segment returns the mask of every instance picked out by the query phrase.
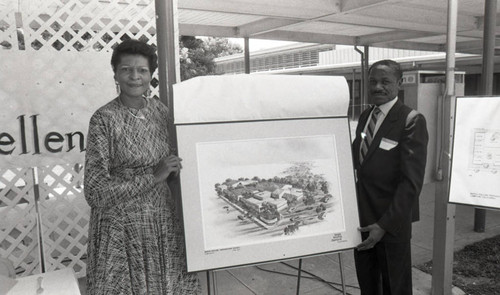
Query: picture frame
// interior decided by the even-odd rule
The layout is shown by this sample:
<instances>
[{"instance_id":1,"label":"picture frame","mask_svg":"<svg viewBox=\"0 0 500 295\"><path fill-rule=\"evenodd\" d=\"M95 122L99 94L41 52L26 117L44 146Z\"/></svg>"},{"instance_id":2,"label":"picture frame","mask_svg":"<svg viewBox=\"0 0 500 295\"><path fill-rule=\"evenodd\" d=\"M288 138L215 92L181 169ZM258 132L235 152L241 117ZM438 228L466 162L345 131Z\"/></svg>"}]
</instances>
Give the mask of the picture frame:
<instances>
[{"instance_id":1,"label":"picture frame","mask_svg":"<svg viewBox=\"0 0 500 295\"><path fill-rule=\"evenodd\" d=\"M450 180L449 203L461 204L494 209L500 209L500 194L497 188L500 181L500 118L498 114L500 110L500 97L458 97L455 106L455 120L453 141Z\"/></svg>"},{"instance_id":2,"label":"picture frame","mask_svg":"<svg viewBox=\"0 0 500 295\"><path fill-rule=\"evenodd\" d=\"M352 158L349 122L346 115L338 116L327 114L325 116L270 118L220 121L214 120L194 120L176 121L176 130L179 155L183 160L183 168L180 177L188 272L219 269L323 254L350 249L360 243L359 224Z\"/></svg>"}]
</instances>

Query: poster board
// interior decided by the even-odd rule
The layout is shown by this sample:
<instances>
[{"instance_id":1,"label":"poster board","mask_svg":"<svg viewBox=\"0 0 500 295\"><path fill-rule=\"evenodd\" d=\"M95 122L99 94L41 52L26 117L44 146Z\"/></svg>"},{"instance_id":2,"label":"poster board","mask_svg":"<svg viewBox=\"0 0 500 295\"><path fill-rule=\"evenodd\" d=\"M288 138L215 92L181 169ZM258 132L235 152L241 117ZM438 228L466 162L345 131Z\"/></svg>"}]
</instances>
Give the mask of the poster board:
<instances>
[{"instance_id":1,"label":"poster board","mask_svg":"<svg viewBox=\"0 0 500 295\"><path fill-rule=\"evenodd\" d=\"M174 86L174 111L179 155L183 160L183 169L180 176L188 271L200 271L295 258L353 248L360 242L359 225L347 114L349 94L344 77L236 75L195 78Z\"/></svg>"},{"instance_id":2,"label":"poster board","mask_svg":"<svg viewBox=\"0 0 500 295\"><path fill-rule=\"evenodd\" d=\"M500 209L500 192L499 188L500 178L500 97L459 97L456 102L454 138L453 146L449 202L453 203Z\"/></svg>"}]
</instances>

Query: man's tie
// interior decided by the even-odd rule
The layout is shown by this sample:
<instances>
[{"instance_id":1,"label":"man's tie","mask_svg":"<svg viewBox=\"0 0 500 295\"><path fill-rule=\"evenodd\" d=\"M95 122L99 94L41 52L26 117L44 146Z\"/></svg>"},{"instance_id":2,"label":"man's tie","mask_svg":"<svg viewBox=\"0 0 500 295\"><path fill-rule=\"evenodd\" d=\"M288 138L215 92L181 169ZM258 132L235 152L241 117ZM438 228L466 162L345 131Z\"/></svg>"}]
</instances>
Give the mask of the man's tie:
<instances>
[{"instance_id":1,"label":"man's tie","mask_svg":"<svg viewBox=\"0 0 500 295\"><path fill-rule=\"evenodd\" d=\"M373 137L375 133L375 129L377 122L379 116L381 111L378 107L375 107L373 111L371 116L370 121L365 131L365 136L362 140L360 148L360 163L362 163L368 151L370 145L373 139Z\"/></svg>"}]
</instances>

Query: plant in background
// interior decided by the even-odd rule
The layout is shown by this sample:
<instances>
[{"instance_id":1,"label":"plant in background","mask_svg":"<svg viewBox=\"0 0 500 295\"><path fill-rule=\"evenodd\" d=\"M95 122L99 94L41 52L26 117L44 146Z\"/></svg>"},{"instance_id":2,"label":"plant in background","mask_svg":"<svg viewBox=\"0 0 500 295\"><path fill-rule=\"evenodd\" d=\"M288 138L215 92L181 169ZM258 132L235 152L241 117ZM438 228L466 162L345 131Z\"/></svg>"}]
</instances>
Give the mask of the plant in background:
<instances>
[{"instance_id":1,"label":"plant in background","mask_svg":"<svg viewBox=\"0 0 500 295\"><path fill-rule=\"evenodd\" d=\"M180 54L180 63L181 81L183 81L198 76L215 75L215 64L214 59L220 57L242 52L242 48L237 44L230 43L228 39L222 38L216 38L210 37L202 39L191 36L180 36Z\"/></svg>"}]
</instances>

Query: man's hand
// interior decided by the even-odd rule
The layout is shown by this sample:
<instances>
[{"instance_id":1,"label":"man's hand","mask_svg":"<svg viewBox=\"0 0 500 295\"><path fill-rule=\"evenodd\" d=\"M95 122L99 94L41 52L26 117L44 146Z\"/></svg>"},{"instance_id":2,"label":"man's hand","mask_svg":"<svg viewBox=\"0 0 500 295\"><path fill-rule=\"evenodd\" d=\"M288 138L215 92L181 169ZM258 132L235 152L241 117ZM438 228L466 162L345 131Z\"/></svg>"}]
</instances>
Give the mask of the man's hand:
<instances>
[{"instance_id":1,"label":"man's hand","mask_svg":"<svg viewBox=\"0 0 500 295\"><path fill-rule=\"evenodd\" d=\"M375 223L364 227L359 228L357 229L361 232L369 232L369 234L368 238L358 245L357 245L356 249L359 251L367 250L373 248L377 242L378 243L381 240L384 235L386 231L380 227L377 223Z\"/></svg>"}]
</instances>

